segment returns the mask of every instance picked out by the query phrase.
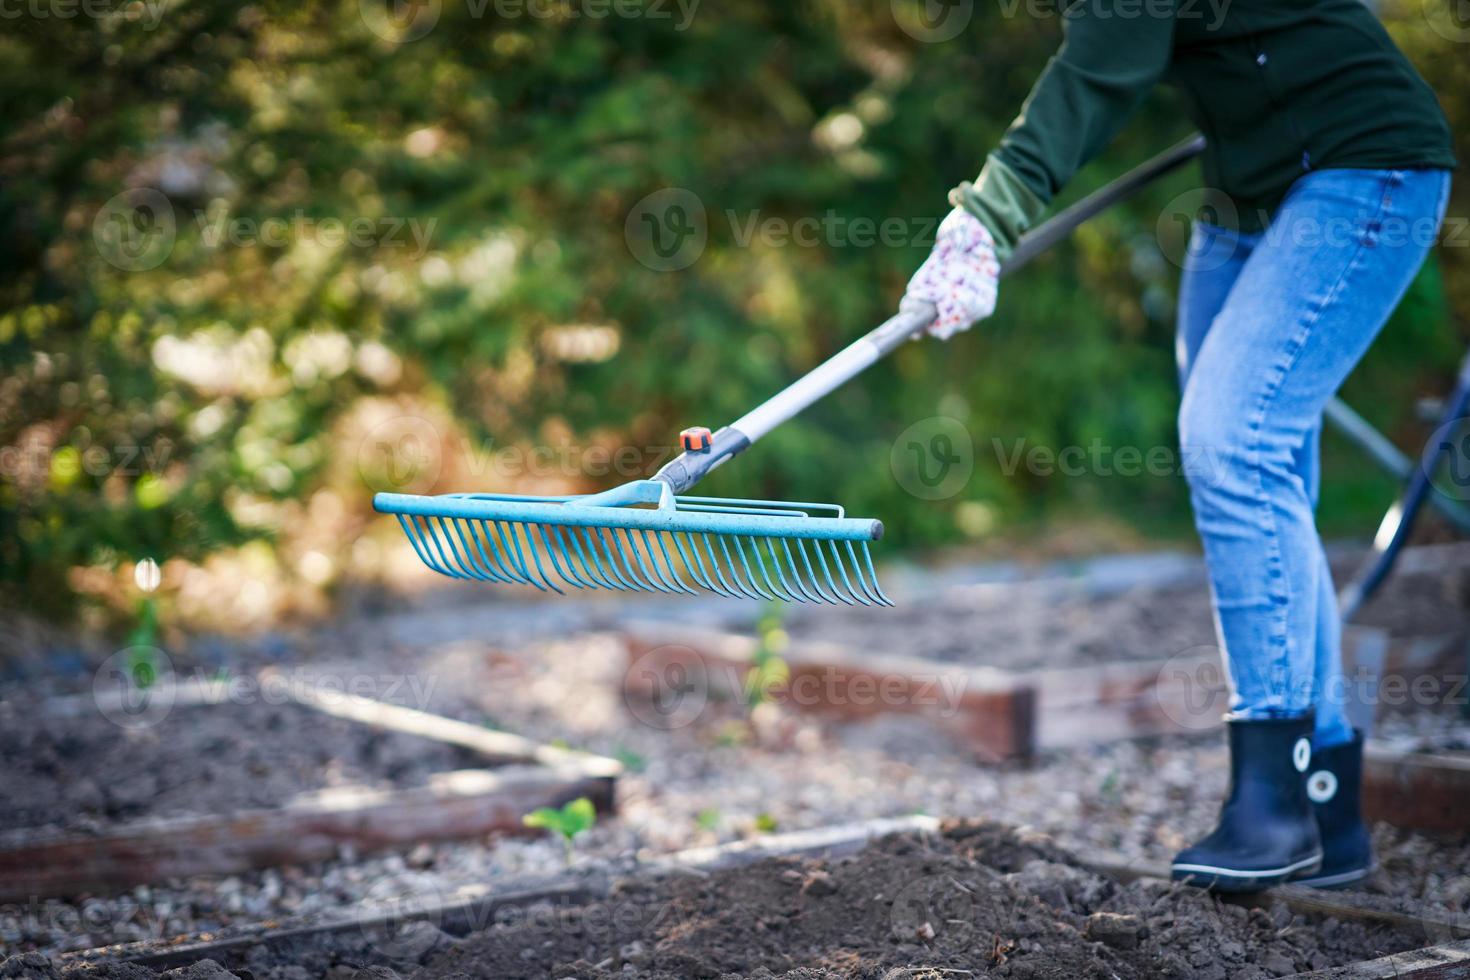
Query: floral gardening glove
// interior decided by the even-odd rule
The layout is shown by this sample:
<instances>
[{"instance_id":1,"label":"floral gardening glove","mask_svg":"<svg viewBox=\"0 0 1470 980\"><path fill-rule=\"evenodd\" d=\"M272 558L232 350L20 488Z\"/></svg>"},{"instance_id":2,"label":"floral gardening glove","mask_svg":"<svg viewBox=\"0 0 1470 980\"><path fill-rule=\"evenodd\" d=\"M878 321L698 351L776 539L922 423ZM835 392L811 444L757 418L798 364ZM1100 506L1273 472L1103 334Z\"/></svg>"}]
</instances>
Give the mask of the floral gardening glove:
<instances>
[{"instance_id":1,"label":"floral gardening glove","mask_svg":"<svg viewBox=\"0 0 1470 980\"><path fill-rule=\"evenodd\" d=\"M981 221L965 210L955 207L940 225L933 250L909 282L905 297L931 302L938 310L937 318L927 329L932 336L945 340L993 314L996 304L1000 266L992 236Z\"/></svg>"}]
</instances>

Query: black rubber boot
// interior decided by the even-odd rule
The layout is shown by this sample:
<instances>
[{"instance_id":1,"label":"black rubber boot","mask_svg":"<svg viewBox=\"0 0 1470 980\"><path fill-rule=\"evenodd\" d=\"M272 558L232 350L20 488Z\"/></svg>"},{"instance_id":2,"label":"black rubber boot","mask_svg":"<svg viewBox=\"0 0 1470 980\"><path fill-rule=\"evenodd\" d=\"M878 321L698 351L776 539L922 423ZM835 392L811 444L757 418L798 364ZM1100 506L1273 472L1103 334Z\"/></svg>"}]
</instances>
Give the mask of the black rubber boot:
<instances>
[{"instance_id":1,"label":"black rubber boot","mask_svg":"<svg viewBox=\"0 0 1470 980\"><path fill-rule=\"evenodd\" d=\"M1363 879L1371 872L1373 865L1370 835L1361 815L1361 787L1363 756L1363 735L1355 730L1353 741L1315 751L1307 779L1307 794L1313 805L1323 850L1323 861L1319 871L1298 879L1300 884L1321 888L1343 887Z\"/></svg>"},{"instance_id":2,"label":"black rubber boot","mask_svg":"<svg viewBox=\"0 0 1470 980\"><path fill-rule=\"evenodd\" d=\"M1312 717L1292 719L1228 720L1231 758L1231 787L1214 832L1177 855L1172 866L1173 879L1223 892L1246 892L1259 890L1317 872L1322 862L1322 850L1316 822L1306 790L1306 775L1311 757Z\"/></svg>"}]
</instances>

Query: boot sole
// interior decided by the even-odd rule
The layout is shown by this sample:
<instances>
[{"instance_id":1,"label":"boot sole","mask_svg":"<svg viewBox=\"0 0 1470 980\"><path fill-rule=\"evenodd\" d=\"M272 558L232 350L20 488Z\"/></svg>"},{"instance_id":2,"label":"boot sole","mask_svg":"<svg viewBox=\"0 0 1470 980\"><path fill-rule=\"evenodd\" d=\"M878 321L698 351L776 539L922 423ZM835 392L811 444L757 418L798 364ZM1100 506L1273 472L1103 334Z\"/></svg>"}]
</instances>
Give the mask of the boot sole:
<instances>
[{"instance_id":1,"label":"boot sole","mask_svg":"<svg viewBox=\"0 0 1470 980\"><path fill-rule=\"evenodd\" d=\"M1342 888L1365 879L1372 873L1375 867L1371 865L1366 867L1337 873L1329 875L1320 875L1297 878L1292 881L1293 884L1320 889L1333 889Z\"/></svg>"},{"instance_id":2,"label":"boot sole","mask_svg":"<svg viewBox=\"0 0 1470 980\"><path fill-rule=\"evenodd\" d=\"M1253 892L1283 884L1297 876L1314 874L1320 869L1323 856L1320 851L1314 855L1280 868L1256 870L1246 870L1191 864L1173 864L1170 877L1176 881L1183 881L1220 892Z\"/></svg>"}]
</instances>

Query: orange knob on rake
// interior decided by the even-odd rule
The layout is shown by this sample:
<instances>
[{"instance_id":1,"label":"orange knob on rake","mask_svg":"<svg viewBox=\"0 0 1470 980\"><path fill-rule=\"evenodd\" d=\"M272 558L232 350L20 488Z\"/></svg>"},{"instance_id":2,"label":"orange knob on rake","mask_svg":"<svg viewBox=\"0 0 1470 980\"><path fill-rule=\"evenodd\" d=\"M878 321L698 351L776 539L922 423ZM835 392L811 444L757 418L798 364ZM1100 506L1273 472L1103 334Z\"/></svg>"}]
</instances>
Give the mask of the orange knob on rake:
<instances>
[{"instance_id":1,"label":"orange knob on rake","mask_svg":"<svg viewBox=\"0 0 1470 980\"><path fill-rule=\"evenodd\" d=\"M680 434L680 440L683 450L691 452L704 452L710 449L712 442L712 434L709 428L701 426L695 426L684 429Z\"/></svg>"}]
</instances>

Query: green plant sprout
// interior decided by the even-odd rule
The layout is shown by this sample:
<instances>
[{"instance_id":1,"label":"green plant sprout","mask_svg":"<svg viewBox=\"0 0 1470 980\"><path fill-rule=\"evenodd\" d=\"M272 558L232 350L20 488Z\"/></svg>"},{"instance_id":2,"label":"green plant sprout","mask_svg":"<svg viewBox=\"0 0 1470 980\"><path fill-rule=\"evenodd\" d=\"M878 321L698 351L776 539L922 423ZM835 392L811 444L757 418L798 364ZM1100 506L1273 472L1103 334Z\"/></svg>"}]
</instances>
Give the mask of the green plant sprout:
<instances>
[{"instance_id":1,"label":"green plant sprout","mask_svg":"<svg viewBox=\"0 0 1470 980\"><path fill-rule=\"evenodd\" d=\"M596 819L595 809L591 801L585 797L578 797L559 808L541 807L522 817L522 823L526 827L550 831L558 834L563 845L566 864L571 865L574 852L574 838L594 826Z\"/></svg>"},{"instance_id":2,"label":"green plant sprout","mask_svg":"<svg viewBox=\"0 0 1470 980\"><path fill-rule=\"evenodd\" d=\"M745 690L747 706L752 709L768 700L772 692L789 681L790 671L788 665L781 655L789 643L788 635L782 627L779 606L771 603L757 623L758 643L745 678Z\"/></svg>"}]
</instances>

